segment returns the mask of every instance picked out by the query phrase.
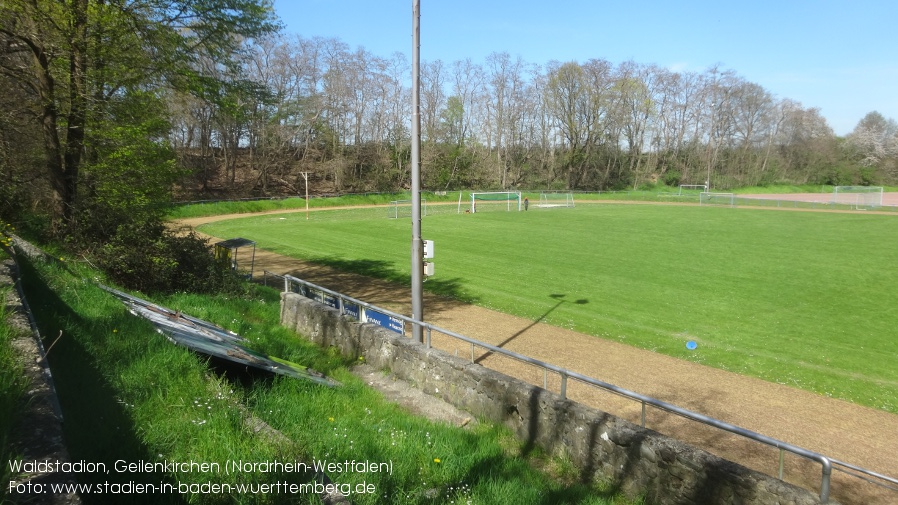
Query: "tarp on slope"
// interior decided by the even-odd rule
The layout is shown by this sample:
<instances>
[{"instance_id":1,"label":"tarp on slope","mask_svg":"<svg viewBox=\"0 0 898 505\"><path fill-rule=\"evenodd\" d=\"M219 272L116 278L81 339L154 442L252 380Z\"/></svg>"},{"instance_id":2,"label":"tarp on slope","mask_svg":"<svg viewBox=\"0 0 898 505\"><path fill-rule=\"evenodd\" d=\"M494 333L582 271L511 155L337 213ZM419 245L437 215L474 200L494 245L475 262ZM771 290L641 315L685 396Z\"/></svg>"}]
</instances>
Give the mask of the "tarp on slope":
<instances>
[{"instance_id":1,"label":"tarp on slope","mask_svg":"<svg viewBox=\"0 0 898 505\"><path fill-rule=\"evenodd\" d=\"M240 344L246 340L239 335L197 318L152 303L106 286L101 287L119 298L128 308L131 313L149 320L153 323L157 330L174 343L188 348L196 352L231 362L277 374L308 380L327 386L341 385L336 381L316 371L298 364L259 353Z\"/></svg>"}]
</instances>

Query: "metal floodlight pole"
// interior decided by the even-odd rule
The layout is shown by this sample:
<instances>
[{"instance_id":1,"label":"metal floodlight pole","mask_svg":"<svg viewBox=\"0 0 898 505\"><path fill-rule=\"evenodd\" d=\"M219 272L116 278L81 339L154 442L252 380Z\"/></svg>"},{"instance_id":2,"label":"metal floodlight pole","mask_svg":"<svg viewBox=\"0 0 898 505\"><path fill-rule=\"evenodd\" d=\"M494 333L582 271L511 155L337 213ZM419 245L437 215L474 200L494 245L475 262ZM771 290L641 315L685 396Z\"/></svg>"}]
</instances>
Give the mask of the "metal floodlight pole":
<instances>
[{"instance_id":1,"label":"metal floodlight pole","mask_svg":"<svg viewBox=\"0 0 898 505\"><path fill-rule=\"evenodd\" d=\"M309 172L301 172L301 174L304 178L305 184L305 196L306 216L307 221L309 218L309 195L308 180Z\"/></svg>"},{"instance_id":2,"label":"metal floodlight pole","mask_svg":"<svg viewBox=\"0 0 898 505\"><path fill-rule=\"evenodd\" d=\"M709 133L708 148L708 172L706 182L705 181L706 192L711 192L711 182L710 184L712 167L714 159L714 153L716 153L714 146L715 122L715 103L711 103L711 129Z\"/></svg>"},{"instance_id":3,"label":"metal floodlight pole","mask_svg":"<svg viewBox=\"0 0 898 505\"><path fill-rule=\"evenodd\" d=\"M423 243L421 237L421 212L420 129L420 0L413 0L413 35L412 70L412 110L411 143L412 223L411 264L412 312L412 318L417 321L423 321ZM423 342L422 326L413 323L412 328L412 336L415 341Z\"/></svg>"}]
</instances>

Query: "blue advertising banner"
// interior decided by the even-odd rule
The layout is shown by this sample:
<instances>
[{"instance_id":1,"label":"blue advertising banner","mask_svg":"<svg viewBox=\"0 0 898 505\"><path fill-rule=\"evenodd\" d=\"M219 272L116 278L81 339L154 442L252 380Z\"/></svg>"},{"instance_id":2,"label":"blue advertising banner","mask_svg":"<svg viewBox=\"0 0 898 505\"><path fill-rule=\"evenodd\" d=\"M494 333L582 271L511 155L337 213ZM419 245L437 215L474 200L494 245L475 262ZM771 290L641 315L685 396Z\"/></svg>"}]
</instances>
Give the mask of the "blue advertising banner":
<instances>
[{"instance_id":1,"label":"blue advertising banner","mask_svg":"<svg viewBox=\"0 0 898 505\"><path fill-rule=\"evenodd\" d=\"M323 304L334 308L339 309L339 300L334 296L317 291L312 291L312 295L311 298L318 302Z\"/></svg>"},{"instance_id":2,"label":"blue advertising banner","mask_svg":"<svg viewBox=\"0 0 898 505\"><path fill-rule=\"evenodd\" d=\"M357 320L361 320L360 308L359 306L350 302L344 301L344 313L356 319Z\"/></svg>"},{"instance_id":3,"label":"blue advertising banner","mask_svg":"<svg viewBox=\"0 0 898 505\"><path fill-rule=\"evenodd\" d=\"M400 334L404 334L404 321L370 309L367 309L365 313L366 315L365 322L371 322L390 330Z\"/></svg>"}]
</instances>

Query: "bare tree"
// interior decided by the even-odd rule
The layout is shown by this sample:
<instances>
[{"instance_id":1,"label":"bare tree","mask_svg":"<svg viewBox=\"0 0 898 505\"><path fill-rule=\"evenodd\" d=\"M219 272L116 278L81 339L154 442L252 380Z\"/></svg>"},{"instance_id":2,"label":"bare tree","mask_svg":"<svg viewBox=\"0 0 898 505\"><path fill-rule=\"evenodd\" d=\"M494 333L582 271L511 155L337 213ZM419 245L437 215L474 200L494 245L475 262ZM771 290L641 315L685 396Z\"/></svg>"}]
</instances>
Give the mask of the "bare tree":
<instances>
[{"instance_id":1,"label":"bare tree","mask_svg":"<svg viewBox=\"0 0 898 505\"><path fill-rule=\"evenodd\" d=\"M640 170L643 163L643 152L646 147L646 136L650 126L649 121L656 116L655 103L649 85L652 81L650 69L630 61L623 64L618 67L614 77L614 92L616 96L613 114L622 126L621 128L627 148L628 165L627 170L632 176L634 190L641 183Z\"/></svg>"},{"instance_id":2,"label":"bare tree","mask_svg":"<svg viewBox=\"0 0 898 505\"><path fill-rule=\"evenodd\" d=\"M479 162L481 149L486 144L484 132L488 127L485 102L489 99L486 93L486 77L483 67L474 63L469 59L453 62L451 80L452 90L451 94L459 99L461 106L461 130L459 134L465 148L464 153L469 162L463 177L460 176L462 183L468 186L475 187L480 186L487 177ZM489 157L488 150L483 157Z\"/></svg>"},{"instance_id":3,"label":"bare tree","mask_svg":"<svg viewBox=\"0 0 898 505\"><path fill-rule=\"evenodd\" d=\"M546 86L546 100L547 106L563 139L562 147L566 153L566 159L563 166L567 177L568 189L578 188L584 178L593 150L602 134L603 123L607 116L607 94L610 65L606 61L592 60L583 66L572 61L549 69L550 76Z\"/></svg>"},{"instance_id":4,"label":"bare tree","mask_svg":"<svg viewBox=\"0 0 898 505\"><path fill-rule=\"evenodd\" d=\"M439 119L446 100L445 91L446 87L444 67L442 60L438 60L430 62L425 62L421 67L421 109L423 132L424 141L437 141L441 136Z\"/></svg>"},{"instance_id":5,"label":"bare tree","mask_svg":"<svg viewBox=\"0 0 898 505\"><path fill-rule=\"evenodd\" d=\"M486 130L486 146L495 152L495 163L498 174L497 181L502 188L506 188L508 183L507 142L520 119L520 102L524 86L522 74L525 66L521 58L512 59L507 52L488 54L486 61L487 85L486 89L488 98L485 102L487 115Z\"/></svg>"}]
</instances>

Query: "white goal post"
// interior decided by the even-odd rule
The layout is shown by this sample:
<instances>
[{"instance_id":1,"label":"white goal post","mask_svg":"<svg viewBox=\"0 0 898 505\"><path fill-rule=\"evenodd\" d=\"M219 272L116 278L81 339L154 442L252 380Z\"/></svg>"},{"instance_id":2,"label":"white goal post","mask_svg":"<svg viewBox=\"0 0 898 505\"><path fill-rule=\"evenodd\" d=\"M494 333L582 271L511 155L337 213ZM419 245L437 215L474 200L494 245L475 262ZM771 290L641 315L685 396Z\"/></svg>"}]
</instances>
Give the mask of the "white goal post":
<instances>
[{"instance_id":1,"label":"white goal post","mask_svg":"<svg viewBox=\"0 0 898 505\"><path fill-rule=\"evenodd\" d=\"M388 209L388 218L395 219L402 217L411 217L412 211L412 200L395 200L390 202ZM421 216L424 217L427 215L427 206L426 199L421 198Z\"/></svg>"},{"instance_id":2,"label":"white goal post","mask_svg":"<svg viewBox=\"0 0 898 505\"><path fill-rule=\"evenodd\" d=\"M842 204L851 206L852 208L861 209L873 208L882 206L883 192L885 188L877 186L834 186L832 204Z\"/></svg>"},{"instance_id":3,"label":"white goal post","mask_svg":"<svg viewBox=\"0 0 898 505\"><path fill-rule=\"evenodd\" d=\"M721 205L734 207L736 200L734 193L701 192L700 195L700 205Z\"/></svg>"},{"instance_id":4,"label":"white goal post","mask_svg":"<svg viewBox=\"0 0 898 505\"><path fill-rule=\"evenodd\" d=\"M471 195L471 205L470 212L474 213L488 209L495 210L518 211L522 210L522 198L520 192L473 192Z\"/></svg>"},{"instance_id":5,"label":"white goal post","mask_svg":"<svg viewBox=\"0 0 898 505\"><path fill-rule=\"evenodd\" d=\"M575 206L572 192L549 192L547 193L540 193L537 207L542 208L554 208L559 207L572 208Z\"/></svg>"},{"instance_id":6,"label":"white goal post","mask_svg":"<svg viewBox=\"0 0 898 505\"><path fill-rule=\"evenodd\" d=\"M679 190L678 195L683 195L683 189L690 190L700 190L704 192L708 191L708 186L703 184L699 185L681 184L679 186Z\"/></svg>"}]
</instances>

